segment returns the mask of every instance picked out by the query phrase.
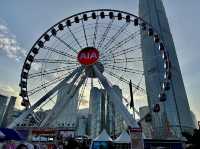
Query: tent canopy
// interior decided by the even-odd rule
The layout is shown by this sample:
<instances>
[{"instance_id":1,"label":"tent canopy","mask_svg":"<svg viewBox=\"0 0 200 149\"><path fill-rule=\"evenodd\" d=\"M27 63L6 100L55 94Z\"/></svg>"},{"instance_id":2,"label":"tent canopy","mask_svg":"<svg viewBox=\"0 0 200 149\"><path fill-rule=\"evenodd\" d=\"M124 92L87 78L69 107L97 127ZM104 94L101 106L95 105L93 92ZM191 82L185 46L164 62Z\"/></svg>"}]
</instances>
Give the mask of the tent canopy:
<instances>
[{"instance_id":1,"label":"tent canopy","mask_svg":"<svg viewBox=\"0 0 200 149\"><path fill-rule=\"evenodd\" d=\"M131 143L131 139L129 135L126 131L123 131L119 137L113 142L116 143Z\"/></svg>"},{"instance_id":2,"label":"tent canopy","mask_svg":"<svg viewBox=\"0 0 200 149\"><path fill-rule=\"evenodd\" d=\"M12 129L4 128L0 128L0 141L11 140L22 140L22 138L18 132Z\"/></svg>"},{"instance_id":3,"label":"tent canopy","mask_svg":"<svg viewBox=\"0 0 200 149\"><path fill-rule=\"evenodd\" d=\"M110 137L106 131L107 130L103 130L100 135L95 138L94 141L98 142L96 141L101 142L105 141L103 142L109 142L107 141L112 142L113 141Z\"/></svg>"}]
</instances>

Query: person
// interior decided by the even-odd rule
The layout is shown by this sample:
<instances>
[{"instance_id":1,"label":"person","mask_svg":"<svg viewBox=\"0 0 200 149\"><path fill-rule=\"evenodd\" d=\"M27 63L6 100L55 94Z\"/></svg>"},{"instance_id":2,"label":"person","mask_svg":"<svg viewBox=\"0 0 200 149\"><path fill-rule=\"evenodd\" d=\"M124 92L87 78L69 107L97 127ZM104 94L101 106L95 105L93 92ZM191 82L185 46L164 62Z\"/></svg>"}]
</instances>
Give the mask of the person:
<instances>
[{"instance_id":1,"label":"person","mask_svg":"<svg viewBox=\"0 0 200 149\"><path fill-rule=\"evenodd\" d=\"M66 145L64 144L63 148L66 149L79 149L79 147L80 149L79 144L74 138L71 138L68 140Z\"/></svg>"},{"instance_id":2,"label":"person","mask_svg":"<svg viewBox=\"0 0 200 149\"><path fill-rule=\"evenodd\" d=\"M27 146L28 149L34 149L34 145L28 142L24 142L26 143L22 143Z\"/></svg>"},{"instance_id":3,"label":"person","mask_svg":"<svg viewBox=\"0 0 200 149\"><path fill-rule=\"evenodd\" d=\"M19 144L16 149L28 149L28 147L24 144Z\"/></svg>"},{"instance_id":4,"label":"person","mask_svg":"<svg viewBox=\"0 0 200 149\"><path fill-rule=\"evenodd\" d=\"M1 147L0 145L1 149L6 149L6 144L3 144Z\"/></svg>"}]
</instances>

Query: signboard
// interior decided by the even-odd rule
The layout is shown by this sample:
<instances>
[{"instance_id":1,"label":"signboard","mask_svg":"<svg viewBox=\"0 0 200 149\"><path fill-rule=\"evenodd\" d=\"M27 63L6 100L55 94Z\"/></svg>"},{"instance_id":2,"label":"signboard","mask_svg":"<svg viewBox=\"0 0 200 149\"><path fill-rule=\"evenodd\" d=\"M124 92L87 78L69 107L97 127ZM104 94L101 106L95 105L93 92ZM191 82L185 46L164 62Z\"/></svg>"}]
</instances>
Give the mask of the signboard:
<instances>
[{"instance_id":1,"label":"signboard","mask_svg":"<svg viewBox=\"0 0 200 149\"><path fill-rule=\"evenodd\" d=\"M142 137L142 129L140 128L132 128L130 129L131 139L141 139Z\"/></svg>"},{"instance_id":2,"label":"signboard","mask_svg":"<svg viewBox=\"0 0 200 149\"><path fill-rule=\"evenodd\" d=\"M33 129L32 132L32 134L37 135L46 135L44 134L48 135L52 135L51 134L55 135L56 131L55 129Z\"/></svg>"},{"instance_id":3,"label":"signboard","mask_svg":"<svg viewBox=\"0 0 200 149\"><path fill-rule=\"evenodd\" d=\"M67 137L73 138L75 136L75 132L74 131L70 131L66 130L67 131L62 130L62 132L61 130L59 134L63 137L61 138L69 138Z\"/></svg>"},{"instance_id":4,"label":"signboard","mask_svg":"<svg viewBox=\"0 0 200 149\"><path fill-rule=\"evenodd\" d=\"M140 128L130 128L129 131L130 131L131 143L132 149L143 149L143 145L144 141L143 143L142 133L142 129Z\"/></svg>"},{"instance_id":5,"label":"signboard","mask_svg":"<svg viewBox=\"0 0 200 149\"><path fill-rule=\"evenodd\" d=\"M91 47L87 47L87 48L82 49L78 54L77 58L80 64L86 65L90 65L96 63L98 61L99 57L99 51L95 48Z\"/></svg>"}]
</instances>

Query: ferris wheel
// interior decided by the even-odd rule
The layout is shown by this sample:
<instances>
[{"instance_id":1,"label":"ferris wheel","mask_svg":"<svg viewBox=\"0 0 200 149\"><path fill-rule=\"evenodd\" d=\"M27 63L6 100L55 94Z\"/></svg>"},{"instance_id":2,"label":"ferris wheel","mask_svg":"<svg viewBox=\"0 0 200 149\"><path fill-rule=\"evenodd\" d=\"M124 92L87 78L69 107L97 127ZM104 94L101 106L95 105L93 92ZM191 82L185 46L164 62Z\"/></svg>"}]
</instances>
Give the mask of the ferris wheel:
<instances>
[{"instance_id":1,"label":"ferris wheel","mask_svg":"<svg viewBox=\"0 0 200 149\"><path fill-rule=\"evenodd\" d=\"M20 86L21 90L20 95L23 99L21 104L26 107L25 112L9 127L14 127L18 122L22 120L30 114L42 108L52 109L56 102L58 91L64 89L66 84L70 84L68 95L69 100L78 91L79 105L81 105L81 100L89 100L89 91L94 87L103 88L112 96L113 104L123 116L128 125L133 127L137 125L136 121L130 114L124 104L112 88L113 85L117 85L122 91L123 97L128 97L129 93L129 81L131 80L134 93L134 98L146 98L142 52L141 47L141 35L151 39L152 43L156 44L155 50L160 50L160 55L163 59L163 78L157 101L158 101L152 109L155 113L160 111L160 102L164 102L166 98L165 92L170 89L170 83L171 75L170 68L171 66L168 54L161 39L155 29L141 18L127 12L117 10L105 9L99 9L97 10L86 11L71 16L58 22L41 35L41 37L36 41L26 57L21 74ZM45 117L45 120L41 120L40 123L45 124L49 119ZM149 57L149 61L153 58Z\"/></svg>"}]
</instances>

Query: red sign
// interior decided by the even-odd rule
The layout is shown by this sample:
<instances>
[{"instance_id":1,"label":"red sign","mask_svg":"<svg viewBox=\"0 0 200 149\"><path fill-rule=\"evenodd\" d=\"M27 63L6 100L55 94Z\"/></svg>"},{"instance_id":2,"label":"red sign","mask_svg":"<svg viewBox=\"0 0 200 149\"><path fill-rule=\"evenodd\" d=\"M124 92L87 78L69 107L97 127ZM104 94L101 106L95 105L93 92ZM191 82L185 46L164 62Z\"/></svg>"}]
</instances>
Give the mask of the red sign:
<instances>
[{"instance_id":1,"label":"red sign","mask_svg":"<svg viewBox=\"0 0 200 149\"><path fill-rule=\"evenodd\" d=\"M142 129L140 128L130 128L129 131L130 131L131 143L131 147L132 149L137 148L138 149L139 148L143 149L143 142L142 133Z\"/></svg>"},{"instance_id":2,"label":"red sign","mask_svg":"<svg viewBox=\"0 0 200 149\"><path fill-rule=\"evenodd\" d=\"M130 128L130 132L142 132L142 129L140 128Z\"/></svg>"},{"instance_id":3,"label":"red sign","mask_svg":"<svg viewBox=\"0 0 200 149\"><path fill-rule=\"evenodd\" d=\"M99 51L95 48L91 47L87 47L87 48L82 49L78 54L77 58L80 64L86 65L90 65L96 63L98 61L99 57Z\"/></svg>"}]
</instances>

